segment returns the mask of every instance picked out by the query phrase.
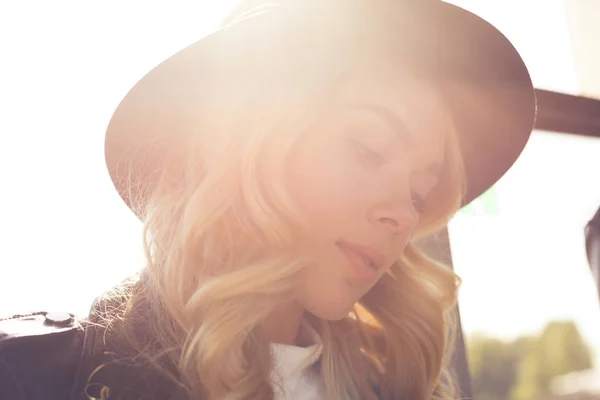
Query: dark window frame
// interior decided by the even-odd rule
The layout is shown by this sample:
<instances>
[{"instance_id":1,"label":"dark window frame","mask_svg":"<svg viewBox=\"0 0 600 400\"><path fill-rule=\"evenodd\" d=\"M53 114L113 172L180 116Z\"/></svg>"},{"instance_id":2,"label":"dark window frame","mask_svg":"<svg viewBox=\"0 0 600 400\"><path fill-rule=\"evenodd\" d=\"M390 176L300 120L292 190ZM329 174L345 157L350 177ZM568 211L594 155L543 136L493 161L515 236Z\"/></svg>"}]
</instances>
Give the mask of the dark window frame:
<instances>
[{"instance_id":1,"label":"dark window frame","mask_svg":"<svg viewBox=\"0 0 600 400\"><path fill-rule=\"evenodd\" d=\"M539 89L536 89L536 93L538 109L535 129L544 131L555 132L600 138L600 99L596 99L588 97L567 94Z\"/></svg>"}]
</instances>

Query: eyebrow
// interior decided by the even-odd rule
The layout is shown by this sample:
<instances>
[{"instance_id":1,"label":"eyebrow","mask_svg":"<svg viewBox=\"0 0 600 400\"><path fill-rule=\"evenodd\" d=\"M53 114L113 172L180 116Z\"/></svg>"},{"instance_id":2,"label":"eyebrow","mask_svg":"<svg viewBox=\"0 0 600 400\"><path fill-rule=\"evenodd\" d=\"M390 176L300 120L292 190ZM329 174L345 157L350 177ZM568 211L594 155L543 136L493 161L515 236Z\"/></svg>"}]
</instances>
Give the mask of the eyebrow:
<instances>
[{"instance_id":1,"label":"eyebrow","mask_svg":"<svg viewBox=\"0 0 600 400\"><path fill-rule=\"evenodd\" d=\"M369 103L362 103L358 104L352 104L351 107L368 111L376 115L389 125L403 143L409 147L414 147L415 145L414 137L415 133L411 131L401 118L398 115L388 108L381 105ZM425 170L435 176L440 176L443 166L443 162L432 162Z\"/></svg>"},{"instance_id":2,"label":"eyebrow","mask_svg":"<svg viewBox=\"0 0 600 400\"><path fill-rule=\"evenodd\" d=\"M387 123L398 136L403 143L411 147L414 147L415 143L413 139L414 134L397 114L388 108L377 104L365 103L360 104L354 104L350 107L368 111L374 114Z\"/></svg>"}]
</instances>

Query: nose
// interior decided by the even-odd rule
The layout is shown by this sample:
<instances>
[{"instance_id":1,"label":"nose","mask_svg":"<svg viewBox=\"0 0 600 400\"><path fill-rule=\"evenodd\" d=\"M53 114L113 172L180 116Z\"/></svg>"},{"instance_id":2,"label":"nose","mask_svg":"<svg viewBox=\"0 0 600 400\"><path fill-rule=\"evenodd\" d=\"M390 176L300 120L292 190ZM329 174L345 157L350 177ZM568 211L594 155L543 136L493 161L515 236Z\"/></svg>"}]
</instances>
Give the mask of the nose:
<instances>
[{"instance_id":1,"label":"nose","mask_svg":"<svg viewBox=\"0 0 600 400\"><path fill-rule=\"evenodd\" d=\"M417 225L419 218L418 212L414 207L410 185L407 181L405 185L400 184L403 180L397 179L394 183L386 181L386 185L381 185L380 190L373 191L374 197L370 198L373 202L368 212L368 219L371 224L381 229L385 229L389 233L395 235L410 233Z\"/></svg>"},{"instance_id":2,"label":"nose","mask_svg":"<svg viewBox=\"0 0 600 400\"><path fill-rule=\"evenodd\" d=\"M368 222L380 230L384 229L387 233L395 236L404 234L409 235L416 226L419 220L419 215L413 203L413 191L411 187L410 172L403 168L388 174L382 174L380 179L374 180L369 192L369 199L370 203L367 214Z\"/></svg>"},{"instance_id":3,"label":"nose","mask_svg":"<svg viewBox=\"0 0 600 400\"><path fill-rule=\"evenodd\" d=\"M405 202L400 203L396 202L395 203L381 204L372 208L369 213L368 218L370 223L379 228L384 230L393 235L397 235L405 233L410 233L416 226L418 222L418 215L412 204L409 200L407 205Z\"/></svg>"}]
</instances>

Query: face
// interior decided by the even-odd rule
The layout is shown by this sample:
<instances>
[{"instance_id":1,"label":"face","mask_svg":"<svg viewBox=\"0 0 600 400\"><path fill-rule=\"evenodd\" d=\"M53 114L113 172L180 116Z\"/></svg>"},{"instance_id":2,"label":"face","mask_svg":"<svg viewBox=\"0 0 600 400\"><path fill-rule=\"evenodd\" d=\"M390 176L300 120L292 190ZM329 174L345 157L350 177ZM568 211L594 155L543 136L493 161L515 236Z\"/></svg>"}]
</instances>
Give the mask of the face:
<instances>
[{"instance_id":1,"label":"face","mask_svg":"<svg viewBox=\"0 0 600 400\"><path fill-rule=\"evenodd\" d=\"M389 269L399 258L418 222L423 205L437 181L444 155L448 119L443 117L445 112L441 100L429 85L389 62L377 61L363 64L354 69L341 89L335 110L318 121L304 134L292 150L287 172L290 193L307 222L308 229L302 233L298 249L312 261L302 272L294 295L298 304L321 319L336 320L346 317L354 305Z\"/></svg>"}]
</instances>

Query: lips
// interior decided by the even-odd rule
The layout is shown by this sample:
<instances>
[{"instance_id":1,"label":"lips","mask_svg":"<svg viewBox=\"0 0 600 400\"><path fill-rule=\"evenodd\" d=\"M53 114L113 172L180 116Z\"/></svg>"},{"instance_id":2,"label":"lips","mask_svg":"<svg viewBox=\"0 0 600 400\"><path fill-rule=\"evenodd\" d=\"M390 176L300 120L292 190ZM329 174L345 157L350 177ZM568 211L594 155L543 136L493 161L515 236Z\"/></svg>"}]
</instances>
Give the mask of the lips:
<instances>
[{"instance_id":1,"label":"lips","mask_svg":"<svg viewBox=\"0 0 600 400\"><path fill-rule=\"evenodd\" d=\"M340 241L336 243L342 250L351 252L357 255L363 262L367 266L377 271L381 269L384 265L385 259L382 254L370 247L360 245L344 241Z\"/></svg>"}]
</instances>

